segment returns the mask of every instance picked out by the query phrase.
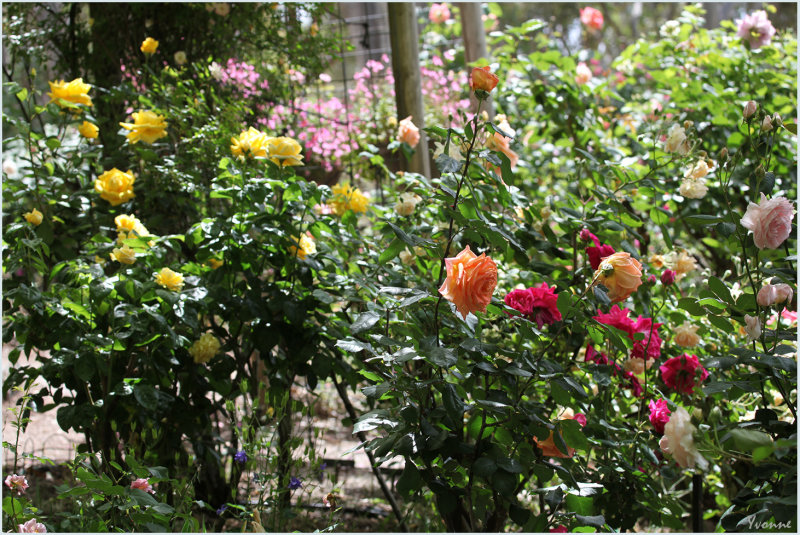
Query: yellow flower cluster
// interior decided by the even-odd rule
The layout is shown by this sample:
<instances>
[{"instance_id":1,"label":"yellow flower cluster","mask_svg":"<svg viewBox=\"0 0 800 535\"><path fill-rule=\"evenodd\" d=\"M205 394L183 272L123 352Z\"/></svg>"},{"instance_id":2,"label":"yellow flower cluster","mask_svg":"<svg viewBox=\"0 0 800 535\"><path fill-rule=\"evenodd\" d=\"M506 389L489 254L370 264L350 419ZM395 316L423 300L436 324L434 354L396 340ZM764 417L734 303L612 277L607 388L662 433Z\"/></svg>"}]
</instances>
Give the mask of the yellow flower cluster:
<instances>
[{"instance_id":1,"label":"yellow flower cluster","mask_svg":"<svg viewBox=\"0 0 800 535\"><path fill-rule=\"evenodd\" d=\"M118 243L120 243L124 240L139 237L145 237L150 235L148 229L133 215L122 214L115 218L118 234Z\"/></svg>"},{"instance_id":2,"label":"yellow flower cluster","mask_svg":"<svg viewBox=\"0 0 800 535\"><path fill-rule=\"evenodd\" d=\"M124 203L131 199L135 196L133 190L133 185L135 181L135 177L131 171L124 172L114 167L112 170L106 171L95 180L94 187L101 197L109 202L114 206Z\"/></svg>"},{"instance_id":3,"label":"yellow flower cluster","mask_svg":"<svg viewBox=\"0 0 800 535\"><path fill-rule=\"evenodd\" d=\"M271 137L264 133L250 126L249 130L242 131L239 136L231 138L231 153L241 160L260 158L267 158L277 165L282 166L297 166L302 165L301 147L297 141L288 137Z\"/></svg>"},{"instance_id":4,"label":"yellow flower cluster","mask_svg":"<svg viewBox=\"0 0 800 535\"><path fill-rule=\"evenodd\" d=\"M298 243L299 247L293 245L289 247L289 252L294 255L299 259L304 259L307 255L316 253L317 252L315 243L312 237L308 235L304 235L300 237L299 241L294 237L294 241Z\"/></svg>"},{"instance_id":5,"label":"yellow flower cluster","mask_svg":"<svg viewBox=\"0 0 800 535\"><path fill-rule=\"evenodd\" d=\"M210 333L205 333L196 341L195 341L188 351L193 358L195 363L201 364L207 362L216 355L219 350L221 345L217 338Z\"/></svg>"},{"instance_id":6,"label":"yellow flower cluster","mask_svg":"<svg viewBox=\"0 0 800 535\"><path fill-rule=\"evenodd\" d=\"M151 144L157 140L166 136L167 123L164 116L155 113L151 111L140 111L132 114L135 123L119 123L124 129L131 131L127 136L129 143L134 144L140 141Z\"/></svg>"},{"instance_id":7,"label":"yellow flower cluster","mask_svg":"<svg viewBox=\"0 0 800 535\"><path fill-rule=\"evenodd\" d=\"M91 85L84 83L81 77L67 83L62 80L55 82L48 82L51 90L47 95L51 97L51 102L55 102L61 108L67 107L64 102L81 105L92 106L92 101L87 92L91 89Z\"/></svg>"},{"instance_id":8,"label":"yellow flower cluster","mask_svg":"<svg viewBox=\"0 0 800 535\"><path fill-rule=\"evenodd\" d=\"M354 212L361 213L365 212L369 203L369 199L357 188L352 188L348 183L338 184L333 186L332 191L334 195L330 201L333 212L337 215L342 215L348 210L353 210Z\"/></svg>"},{"instance_id":9,"label":"yellow flower cluster","mask_svg":"<svg viewBox=\"0 0 800 535\"><path fill-rule=\"evenodd\" d=\"M155 274L156 283L165 288L172 291L180 291L184 284L184 278L180 273L179 274L166 267L161 269L161 271Z\"/></svg>"}]
</instances>

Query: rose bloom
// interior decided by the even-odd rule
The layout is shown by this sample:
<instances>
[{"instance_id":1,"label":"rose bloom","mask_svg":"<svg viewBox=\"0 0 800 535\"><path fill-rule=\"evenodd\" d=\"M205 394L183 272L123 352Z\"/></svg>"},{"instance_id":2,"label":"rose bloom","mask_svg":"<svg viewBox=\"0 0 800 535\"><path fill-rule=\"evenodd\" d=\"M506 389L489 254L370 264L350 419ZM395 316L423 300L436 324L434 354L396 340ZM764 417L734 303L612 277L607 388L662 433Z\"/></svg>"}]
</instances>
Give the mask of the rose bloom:
<instances>
[{"instance_id":1,"label":"rose bloom","mask_svg":"<svg viewBox=\"0 0 800 535\"><path fill-rule=\"evenodd\" d=\"M590 7L585 7L580 10L580 20L582 24L594 30L598 30L602 29L604 22L603 14L597 9Z\"/></svg>"},{"instance_id":2,"label":"rose bloom","mask_svg":"<svg viewBox=\"0 0 800 535\"><path fill-rule=\"evenodd\" d=\"M187 56L185 52L183 51L176 51L173 57L175 61L176 64L180 66L185 64L187 61Z\"/></svg>"},{"instance_id":3,"label":"rose bloom","mask_svg":"<svg viewBox=\"0 0 800 535\"><path fill-rule=\"evenodd\" d=\"M499 78L494 74L490 72L490 66L486 66L481 68L473 68L469 81L470 89L474 91L481 90L485 91L489 93L495 88L499 81Z\"/></svg>"},{"instance_id":4,"label":"rose bloom","mask_svg":"<svg viewBox=\"0 0 800 535\"><path fill-rule=\"evenodd\" d=\"M744 315L745 325L744 329L747 336L750 340L757 340L761 335L761 322L759 316L751 316L746 314Z\"/></svg>"},{"instance_id":5,"label":"rose bloom","mask_svg":"<svg viewBox=\"0 0 800 535\"><path fill-rule=\"evenodd\" d=\"M638 289L642 282L641 277L641 263L637 260L631 257L629 253L625 252L617 252L603 259L595 273L595 282L599 282L609 289L608 296L612 303L619 302L627 298Z\"/></svg>"},{"instance_id":6,"label":"rose bloom","mask_svg":"<svg viewBox=\"0 0 800 535\"><path fill-rule=\"evenodd\" d=\"M271 138L264 133L251 127L248 130L241 132L238 138L236 137L231 138L231 150L232 154L242 160L256 158L266 158L268 151Z\"/></svg>"},{"instance_id":7,"label":"rose bloom","mask_svg":"<svg viewBox=\"0 0 800 535\"><path fill-rule=\"evenodd\" d=\"M113 207L123 203L135 197L133 190L133 185L135 181L135 177L131 171L124 172L114 168L100 175L95 181L94 187L103 199L110 202Z\"/></svg>"},{"instance_id":8,"label":"rose bloom","mask_svg":"<svg viewBox=\"0 0 800 535\"><path fill-rule=\"evenodd\" d=\"M37 226L41 224L43 220L43 214L35 208L33 208L32 211L24 213L23 216L27 222L35 226Z\"/></svg>"},{"instance_id":9,"label":"rose bloom","mask_svg":"<svg viewBox=\"0 0 800 535\"><path fill-rule=\"evenodd\" d=\"M735 21L738 27L737 32L737 36L749 42L752 49L756 49L769 44L776 31L769 20L764 10L759 10L751 14L745 15L742 19Z\"/></svg>"},{"instance_id":10,"label":"rose bloom","mask_svg":"<svg viewBox=\"0 0 800 535\"><path fill-rule=\"evenodd\" d=\"M164 267L155 276L156 283L170 291L180 291L184 284L184 277L179 273L177 273L168 268Z\"/></svg>"},{"instance_id":11,"label":"rose bloom","mask_svg":"<svg viewBox=\"0 0 800 535\"><path fill-rule=\"evenodd\" d=\"M646 361L641 358L634 357L630 357L624 362L623 367L624 371L636 375L642 375L645 371L645 369L650 369L655 362L652 360Z\"/></svg>"},{"instance_id":12,"label":"rose bloom","mask_svg":"<svg viewBox=\"0 0 800 535\"><path fill-rule=\"evenodd\" d=\"M92 101L87 92L91 89L91 85L84 83L81 77L68 82L61 80L54 82L48 82L51 90L47 94L51 97L51 102L56 102L57 105L62 108L66 107L63 101L81 105L92 106Z\"/></svg>"},{"instance_id":13,"label":"rose bloom","mask_svg":"<svg viewBox=\"0 0 800 535\"><path fill-rule=\"evenodd\" d=\"M696 355L683 354L683 355L668 359L664 364L659 367L663 382L670 388L680 393L689 394L694 394L694 388L707 378L709 374L705 368L701 365Z\"/></svg>"},{"instance_id":14,"label":"rose bloom","mask_svg":"<svg viewBox=\"0 0 800 535\"><path fill-rule=\"evenodd\" d=\"M690 178L695 180L703 178L708 175L710 169L708 165L704 160L700 160L693 166L685 171L684 178Z\"/></svg>"},{"instance_id":15,"label":"rose bloom","mask_svg":"<svg viewBox=\"0 0 800 535\"><path fill-rule=\"evenodd\" d=\"M458 311L465 320L469 313L478 311L485 312L497 284L497 267L494 261L483 253L478 257L467 246L455 257L445 259L446 278L439 290L440 294L446 299L454 303Z\"/></svg>"},{"instance_id":16,"label":"rose bloom","mask_svg":"<svg viewBox=\"0 0 800 535\"><path fill-rule=\"evenodd\" d=\"M555 286L551 288L544 281L539 287L532 287L524 290L520 289L514 290L505 296L504 301L508 306L522 313L525 318L531 321L535 321L540 330L545 323L549 325L561 320L562 316L557 307L557 295L555 291Z\"/></svg>"},{"instance_id":17,"label":"rose bloom","mask_svg":"<svg viewBox=\"0 0 800 535\"><path fill-rule=\"evenodd\" d=\"M291 255L295 256L299 259L304 259L307 255L316 253L317 251L313 238L308 235L304 235L299 238L301 239L294 238L295 242L298 243L299 247L293 245L288 248Z\"/></svg>"},{"instance_id":18,"label":"rose bloom","mask_svg":"<svg viewBox=\"0 0 800 535\"><path fill-rule=\"evenodd\" d=\"M138 237L145 237L150 235L148 230L134 215L122 214L115 217L115 221L116 227L121 239L119 240Z\"/></svg>"},{"instance_id":19,"label":"rose bloom","mask_svg":"<svg viewBox=\"0 0 800 535\"><path fill-rule=\"evenodd\" d=\"M168 125L163 116L150 111L140 111L132 114L135 123L118 123L125 129L130 131L127 136L129 143L134 144L140 141L151 144L167 135L166 130Z\"/></svg>"},{"instance_id":20,"label":"rose bloom","mask_svg":"<svg viewBox=\"0 0 800 535\"><path fill-rule=\"evenodd\" d=\"M676 152L682 155L686 155L688 153L690 148L686 136L684 128L677 123L672 125L668 133L664 148L665 152Z\"/></svg>"},{"instance_id":21,"label":"rose bloom","mask_svg":"<svg viewBox=\"0 0 800 535\"><path fill-rule=\"evenodd\" d=\"M656 432L663 434L665 426L669 421L671 412L668 407L666 399L661 399L657 401L653 400L649 401L649 411L650 409L649 419Z\"/></svg>"},{"instance_id":22,"label":"rose bloom","mask_svg":"<svg viewBox=\"0 0 800 535\"><path fill-rule=\"evenodd\" d=\"M660 442L661 449L664 453L671 454L680 466L686 468L692 468L696 465L701 469L706 469L708 465L707 461L700 454L695 447L693 434L696 429L691 423L690 415L683 407L679 407L670 416L669 420L664 427L664 435Z\"/></svg>"},{"instance_id":23,"label":"rose bloom","mask_svg":"<svg viewBox=\"0 0 800 535\"><path fill-rule=\"evenodd\" d=\"M511 168L514 168L518 162L519 158L518 154L510 148L510 138L503 136L498 132L496 132L487 139L485 146L491 150L501 152L507 156L510 161Z\"/></svg>"},{"instance_id":24,"label":"rose bloom","mask_svg":"<svg viewBox=\"0 0 800 535\"><path fill-rule=\"evenodd\" d=\"M123 248L114 248L110 254L111 260L119 262L124 264L131 265L135 262L135 251L127 245L123 245Z\"/></svg>"},{"instance_id":25,"label":"rose bloom","mask_svg":"<svg viewBox=\"0 0 800 535\"><path fill-rule=\"evenodd\" d=\"M23 524L19 524L18 527L20 533L47 533L46 526L42 523L37 522L35 518L31 518L31 519Z\"/></svg>"},{"instance_id":26,"label":"rose bloom","mask_svg":"<svg viewBox=\"0 0 800 535\"><path fill-rule=\"evenodd\" d=\"M582 85L588 83L592 78L592 73L588 66L584 62L580 62L576 68L576 72L575 81L578 85Z\"/></svg>"},{"instance_id":27,"label":"rose bloom","mask_svg":"<svg viewBox=\"0 0 800 535\"><path fill-rule=\"evenodd\" d=\"M333 213L340 216L344 214L348 209L358 213L365 213L370 200L357 188L352 188L348 183L341 183L333 186L332 191L334 195L329 202L331 206Z\"/></svg>"},{"instance_id":28,"label":"rose bloom","mask_svg":"<svg viewBox=\"0 0 800 535\"><path fill-rule=\"evenodd\" d=\"M83 121L83 123L79 126L78 130L81 136L88 139L94 139L98 137L99 133L99 128L95 125L87 121Z\"/></svg>"},{"instance_id":29,"label":"rose bloom","mask_svg":"<svg viewBox=\"0 0 800 535\"><path fill-rule=\"evenodd\" d=\"M434 23L439 24L445 23L446 21L450 19L451 14L449 9L446 3L435 3L430 6L429 12L429 20Z\"/></svg>"},{"instance_id":30,"label":"rose bloom","mask_svg":"<svg viewBox=\"0 0 800 535\"><path fill-rule=\"evenodd\" d=\"M627 308L622 309L617 305L613 305L607 314L599 314L593 317L597 322L607 325L609 325L621 330L626 333L631 337L635 329L635 322L627 316L630 312Z\"/></svg>"},{"instance_id":31,"label":"rose bloom","mask_svg":"<svg viewBox=\"0 0 800 535\"><path fill-rule=\"evenodd\" d=\"M395 204L395 210L398 215L405 216L411 215L414 211L417 204L422 201L422 198L418 195L412 192L405 192L401 194L399 201Z\"/></svg>"},{"instance_id":32,"label":"rose bloom","mask_svg":"<svg viewBox=\"0 0 800 535\"><path fill-rule=\"evenodd\" d=\"M222 266L224 264L224 260L219 259L212 257L207 260L208 265L213 269L215 270Z\"/></svg>"},{"instance_id":33,"label":"rose bloom","mask_svg":"<svg viewBox=\"0 0 800 535\"><path fill-rule=\"evenodd\" d=\"M741 221L742 226L752 231L755 245L760 249L776 249L789 237L791 230L791 224L794 217L794 210L791 202L784 197L774 197L769 199L761 192L761 201L757 204L750 202L746 212Z\"/></svg>"},{"instance_id":34,"label":"rose bloom","mask_svg":"<svg viewBox=\"0 0 800 535\"><path fill-rule=\"evenodd\" d=\"M657 330L664 324L660 323L653 323L652 319L639 316L633 326L629 336L632 340L635 333L643 333L645 337L641 340L635 340L631 352L631 357L639 359L658 359L661 355L661 349L662 341Z\"/></svg>"},{"instance_id":35,"label":"rose bloom","mask_svg":"<svg viewBox=\"0 0 800 535\"><path fill-rule=\"evenodd\" d=\"M152 486L146 478L140 478L133 481L130 486L131 489L137 489L154 494L156 494Z\"/></svg>"},{"instance_id":36,"label":"rose bloom","mask_svg":"<svg viewBox=\"0 0 800 535\"><path fill-rule=\"evenodd\" d=\"M690 324L685 322L675 329L674 341L676 345L688 348L696 347L700 343L701 339L696 333L700 326Z\"/></svg>"},{"instance_id":37,"label":"rose bloom","mask_svg":"<svg viewBox=\"0 0 800 535\"><path fill-rule=\"evenodd\" d=\"M158 48L159 42L151 37L147 37L141 44L140 49L144 54L150 55L154 54Z\"/></svg>"},{"instance_id":38,"label":"rose bloom","mask_svg":"<svg viewBox=\"0 0 800 535\"><path fill-rule=\"evenodd\" d=\"M227 16L230 12L230 5L227 3L214 3L213 8L215 13L220 16Z\"/></svg>"},{"instance_id":39,"label":"rose bloom","mask_svg":"<svg viewBox=\"0 0 800 535\"><path fill-rule=\"evenodd\" d=\"M676 276L679 280L688 273L697 269L696 260L684 250L681 250L680 253L674 251L665 256L665 262L671 269L675 271Z\"/></svg>"},{"instance_id":40,"label":"rose bloom","mask_svg":"<svg viewBox=\"0 0 800 535\"><path fill-rule=\"evenodd\" d=\"M400 261L405 265L410 266L416 264L416 259L415 255L407 250L402 250L399 254Z\"/></svg>"},{"instance_id":41,"label":"rose bloom","mask_svg":"<svg viewBox=\"0 0 800 535\"><path fill-rule=\"evenodd\" d=\"M29 486L26 477L21 475L14 474L7 476L4 482L7 487L21 496Z\"/></svg>"},{"instance_id":42,"label":"rose bloom","mask_svg":"<svg viewBox=\"0 0 800 535\"><path fill-rule=\"evenodd\" d=\"M603 259L615 253L614 247L606 244L599 244L599 240L595 246L586 247L586 252L592 269L597 270L602 260Z\"/></svg>"},{"instance_id":43,"label":"rose bloom","mask_svg":"<svg viewBox=\"0 0 800 535\"><path fill-rule=\"evenodd\" d=\"M282 167L289 166L299 166L303 165L303 156L300 154L302 149L299 143L291 137L278 137L269 139L268 152L268 158L274 163Z\"/></svg>"},{"instance_id":44,"label":"rose bloom","mask_svg":"<svg viewBox=\"0 0 800 535\"><path fill-rule=\"evenodd\" d=\"M196 341L195 341L188 351L196 364L202 364L207 362L213 358L220 349L221 345L217 338L212 333L205 333Z\"/></svg>"},{"instance_id":45,"label":"rose bloom","mask_svg":"<svg viewBox=\"0 0 800 535\"><path fill-rule=\"evenodd\" d=\"M768 284L764 285L759 291L757 295L757 301L760 306L767 307L785 301L791 303L793 296L793 289L787 284L781 283L776 285Z\"/></svg>"},{"instance_id":46,"label":"rose bloom","mask_svg":"<svg viewBox=\"0 0 800 535\"><path fill-rule=\"evenodd\" d=\"M420 139L420 134L419 130L412 121L412 116L409 116L399 122L397 137L398 141L406 143L412 148L416 147Z\"/></svg>"},{"instance_id":47,"label":"rose bloom","mask_svg":"<svg viewBox=\"0 0 800 535\"><path fill-rule=\"evenodd\" d=\"M681 183L679 189L680 195L688 199L700 199L704 198L708 191L705 179L701 178L697 179L689 178L685 178Z\"/></svg>"},{"instance_id":48,"label":"rose bloom","mask_svg":"<svg viewBox=\"0 0 800 535\"><path fill-rule=\"evenodd\" d=\"M675 282L676 276L676 272L669 269L665 269L660 278L663 285L667 286L671 285Z\"/></svg>"}]
</instances>

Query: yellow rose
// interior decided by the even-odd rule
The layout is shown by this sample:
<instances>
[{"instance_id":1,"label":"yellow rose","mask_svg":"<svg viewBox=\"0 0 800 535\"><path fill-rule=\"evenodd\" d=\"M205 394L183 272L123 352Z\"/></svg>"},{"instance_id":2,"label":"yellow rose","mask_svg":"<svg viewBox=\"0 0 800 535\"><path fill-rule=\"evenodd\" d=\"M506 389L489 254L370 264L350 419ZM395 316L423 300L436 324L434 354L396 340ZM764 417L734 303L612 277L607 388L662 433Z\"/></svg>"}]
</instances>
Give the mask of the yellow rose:
<instances>
[{"instance_id":1,"label":"yellow rose","mask_svg":"<svg viewBox=\"0 0 800 535\"><path fill-rule=\"evenodd\" d=\"M135 123L119 123L124 129L131 131L127 136L129 143L134 144L140 141L150 144L167 135L166 131L167 125L164 116L155 113L151 111L140 111L132 114Z\"/></svg>"},{"instance_id":2,"label":"yellow rose","mask_svg":"<svg viewBox=\"0 0 800 535\"><path fill-rule=\"evenodd\" d=\"M188 351L193 358L195 363L199 364L207 362L216 355L221 346L221 345L217 338L210 333L205 333L196 341L195 341Z\"/></svg>"},{"instance_id":3,"label":"yellow rose","mask_svg":"<svg viewBox=\"0 0 800 535\"><path fill-rule=\"evenodd\" d=\"M337 215L342 215L348 210L361 213L365 212L369 203L369 199L357 188L353 189L348 183L334 185L332 189L334 196L330 201L333 212Z\"/></svg>"},{"instance_id":4,"label":"yellow rose","mask_svg":"<svg viewBox=\"0 0 800 535\"><path fill-rule=\"evenodd\" d=\"M123 172L114 167L112 170L104 172L95 182L94 187L101 197L109 202L114 206L126 202L134 197L133 188L135 177L131 171Z\"/></svg>"},{"instance_id":5,"label":"yellow rose","mask_svg":"<svg viewBox=\"0 0 800 535\"><path fill-rule=\"evenodd\" d=\"M159 273L155 274L155 281L161 286L172 291L180 291L184 284L184 277L179 273L174 272L170 269L165 267Z\"/></svg>"},{"instance_id":6,"label":"yellow rose","mask_svg":"<svg viewBox=\"0 0 800 535\"><path fill-rule=\"evenodd\" d=\"M695 259L684 250L681 250L680 253L670 252L665 258L665 262L667 266L675 271L678 278L681 278L690 272L695 270L697 266Z\"/></svg>"},{"instance_id":7,"label":"yellow rose","mask_svg":"<svg viewBox=\"0 0 800 535\"><path fill-rule=\"evenodd\" d=\"M92 106L92 101L87 92L91 89L91 85L84 83L81 77L67 83L62 80L55 82L48 82L51 90L48 94L51 98L51 102L55 101L61 108L65 107L63 101L81 105Z\"/></svg>"},{"instance_id":8,"label":"yellow rose","mask_svg":"<svg viewBox=\"0 0 800 535\"><path fill-rule=\"evenodd\" d=\"M307 255L316 253L317 252L315 243L312 237L304 235L298 240L294 238L295 242L298 242L299 248L293 245L289 247L289 252L294 255L299 259L304 259Z\"/></svg>"},{"instance_id":9,"label":"yellow rose","mask_svg":"<svg viewBox=\"0 0 800 535\"><path fill-rule=\"evenodd\" d=\"M85 120L78 128L80 134L84 137L88 139L94 139L98 137L99 132L99 128L95 125Z\"/></svg>"},{"instance_id":10,"label":"yellow rose","mask_svg":"<svg viewBox=\"0 0 800 535\"><path fill-rule=\"evenodd\" d=\"M603 259L595 273L594 281L605 285L609 290L608 296L612 303L620 302L628 297L639 288L642 282L641 277L641 263L637 260L631 257L629 253L625 252L617 252Z\"/></svg>"},{"instance_id":11,"label":"yellow rose","mask_svg":"<svg viewBox=\"0 0 800 535\"><path fill-rule=\"evenodd\" d=\"M31 211L23 214L27 222L35 226L40 225L43 219L43 214L35 208Z\"/></svg>"},{"instance_id":12,"label":"yellow rose","mask_svg":"<svg viewBox=\"0 0 800 535\"><path fill-rule=\"evenodd\" d=\"M119 248L114 248L110 254L111 260L130 265L135 262L135 251L127 245L123 245L123 247Z\"/></svg>"},{"instance_id":13,"label":"yellow rose","mask_svg":"<svg viewBox=\"0 0 800 535\"><path fill-rule=\"evenodd\" d=\"M159 42L151 37L147 37L141 44L140 49L143 53L150 55L154 54L158 48Z\"/></svg>"},{"instance_id":14,"label":"yellow rose","mask_svg":"<svg viewBox=\"0 0 800 535\"><path fill-rule=\"evenodd\" d=\"M268 148L271 138L262 132L250 127L248 130L241 132L238 138L235 137L231 139L232 144L231 149L232 154L242 160L256 158L267 158Z\"/></svg>"},{"instance_id":15,"label":"yellow rose","mask_svg":"<svg viewBox=\"0 0 800 535\"><path fill-rule=\"evenodd\" d=\"M278 166L298 166L303 165L301 151L301 147L297 141L288 137L279 137L270 139L269 148L269 159Z\"/></svg>"},{"instance_id":16,"label":"yellow rose","mask_svg":"<svg viewBox=\"0 0 800 535\"><path fill-rule=\"evenodd\" d=\"M123 233L128 233L132 232L136 235L128 237L139 237L150 236L149 232L139 220L133 215L123 214L115 217L115 222L118 232Z\"/></svg>"},{"instance_id":17,"label":"yellow rose","mask_svg":"<svg viewBox=\"0 0 800 535\"><path fill-rule=\"evenodd\" d=\"M674 340L676 345L689 348L697 346L700 342L700 337L695 333L699 328L699 326L689 324L688 322L684 322L683 324L675 329L675 333Z\"/></svg>"}]
</instances>

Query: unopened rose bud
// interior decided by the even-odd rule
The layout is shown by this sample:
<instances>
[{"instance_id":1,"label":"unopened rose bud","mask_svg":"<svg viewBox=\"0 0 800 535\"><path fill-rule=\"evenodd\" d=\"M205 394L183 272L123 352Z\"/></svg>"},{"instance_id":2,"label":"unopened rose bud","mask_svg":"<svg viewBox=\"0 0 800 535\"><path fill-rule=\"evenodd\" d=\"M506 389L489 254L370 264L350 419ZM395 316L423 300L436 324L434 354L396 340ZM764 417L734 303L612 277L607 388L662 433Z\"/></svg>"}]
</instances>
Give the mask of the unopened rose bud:
<instances>
[{"instance_id":1,"label":"unopened rose bud","mask_svg":"<svg viewBox=\"0 0 800 535\"><path fill-rule=\"evenodd\" d=\"M773 114L772 119L772 123L776 126L782 126L783 122L781 117L777 112Z\"/></svg>"},{"instance_id":2,"label":"unopened rose bud","mask_svg":"<svg viewBox=\"0 0 800 535\"><path fill-rule=\"evenodd\" d=\"M656 276L652 274L648 276L648 283L653 284L655 284L657 280Z\"/></svg>"},{"instance_id":3,"label":"unopened rose bud","mask_svg":"<svg viewBox=\"0 0 800 535\"><path fill-rule=\"evenodd\" d=\"M590 241L591 239L592 234L587 228L583 228L585 229L582 229L579 235L580 239L583 241Z\"/></svg>"},{"instance_id":4,"label":"unopened rose bud","mask_svg":"<svg viewBox=\"0 0 800 535\"><path fill-rule=\"evenodd\" d=\"M768 132L772 130L773 128L772 122L770 116L766 115L764 118L761 125L761 130L764 132Z\"/></svg>"},{"instance_id":5,"label":"unopened rose bud","mask_svg":"<svg viewBox=\"0 0 800 535\"><path fill-rule=\"evenodd\" d=\"M728 151L727 147L723 147L719 154L718 159L720 162L724 162L727 160L728 156Z\"/></svg>"},{"instance_id":6,"label":"unopened rose bud","mask_svg":"<svg viewBox=\"0 0 800 535\"><path fill-rule=\"evenodd\" d=\"M662 273L661 278L661 282L666 286L672 285L675 281L676 273L675 271L668 269Z\"/></svg>"},{"instance_id":7,"label":"unopened rose bud","mask_svg":"<svg viewBox=\"0 0 800 535\"><path fill-rule=\"evenodd\" d=\"M693 121L687 120L683 123L684 128L687 129L691 128L693 125L694 124Z\"/></svg>"},{"instance_id":8,"label":"unopened rose bud","mask_svg":"<svg viewBox=\"0 0 800 535\"><path fill-rule=\"evenodd\" d=\"M746 103L743 110L743 119L747 119L754 115L757 109L757 103L751 100Z\"/></svg>"}]
</instances>

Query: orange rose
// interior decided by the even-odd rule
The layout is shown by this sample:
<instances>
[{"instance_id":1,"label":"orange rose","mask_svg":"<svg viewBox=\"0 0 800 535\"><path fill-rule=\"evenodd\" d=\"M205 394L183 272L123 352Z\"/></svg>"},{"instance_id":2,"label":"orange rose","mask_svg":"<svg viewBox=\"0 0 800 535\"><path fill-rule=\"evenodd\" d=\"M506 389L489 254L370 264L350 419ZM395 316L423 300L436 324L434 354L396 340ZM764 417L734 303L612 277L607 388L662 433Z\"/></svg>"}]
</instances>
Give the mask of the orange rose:
<instances>
[{"instance_id":1,"label":"orange rose","mask_svg":"<svg viewBox=\"0 0 800 535\"><path fill-rule=\"evenodd\" d=\"M444 298L454 303L459 312L465 320L468 313L478 311L485 312L497 283L497 268L495 262L483 253L477 257L468 246L455 257L445 259L445 267L447 276L439 291Z\"/></svg>"},{"instance_id":2,"label":"orange rose","mask_svg":"<svg viewBox=\"0 0 800 535\"><path fill-rule=\"evenodd\" d=\"M473 68L469 82L470 87L473 91L482 90L488 93L492 91L499 82L499 78L494 74L490 72L490 66L486 66L481 68Z\"/></svg>"},{"instance_id":3,"label":"orange rose","mask_svg":"<svg viewBox=\"0 0 800 535\"><path fill-rule=\"evenodd\" d=\"M548 438L542 441L534 436L533 439L536 444L542 451L544 456L549 457L566 458L570 458L574 455L575 449L567 445L567 454L562 453L554 444L554 434L551 430ZM574 414L571 409L567 409L559 418L560 420L573 419L579 422L582 427L586 425L586 416L580 413Z\"/></svg>"},{"instance_id":4,"label":"orange rose","mask_svg":"<svg viewBox=\"0 0 800 535\"><path fill-rule=\"evenodd\" d=\"M595 273L595 283L601 283L609 289L608 297L610 298L612 303L619 302L627 298L638 289L642 282L641 263L632 257L626 252L617 252L603 259Z\"/></svg>"}]
</instances>

